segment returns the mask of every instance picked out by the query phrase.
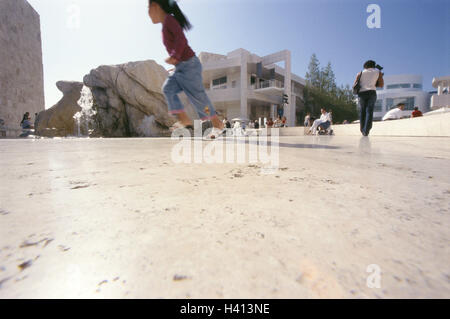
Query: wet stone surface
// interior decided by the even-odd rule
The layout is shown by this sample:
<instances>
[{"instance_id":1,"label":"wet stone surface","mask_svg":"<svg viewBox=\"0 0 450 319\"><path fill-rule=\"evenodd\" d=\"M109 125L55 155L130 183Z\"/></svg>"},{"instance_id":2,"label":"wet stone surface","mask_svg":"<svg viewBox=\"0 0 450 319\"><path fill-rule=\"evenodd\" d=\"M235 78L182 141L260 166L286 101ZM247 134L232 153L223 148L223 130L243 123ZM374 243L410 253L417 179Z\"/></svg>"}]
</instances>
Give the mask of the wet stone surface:
<instances>
[{"instance_id":1,"label":"wet stone surface","mask_svg":"<svg viewBox=\"0 0 450 319\"><path fill-rule=\"evenodd\" d=\"M187 298L387 298L450 297L449 244L450 210L450 144L446 138L324 137L281 137L279 147L279 167L267 169L265 163L176 163L172 161L172 150L177 142L169 139L74 139L0 140L0 294L0 298ZM380 288L376 287L376 269L380 270ZM201 142L203 147L219 142ZM251 145L241 140L247 149Z\"/></svg>"}]
</instances>

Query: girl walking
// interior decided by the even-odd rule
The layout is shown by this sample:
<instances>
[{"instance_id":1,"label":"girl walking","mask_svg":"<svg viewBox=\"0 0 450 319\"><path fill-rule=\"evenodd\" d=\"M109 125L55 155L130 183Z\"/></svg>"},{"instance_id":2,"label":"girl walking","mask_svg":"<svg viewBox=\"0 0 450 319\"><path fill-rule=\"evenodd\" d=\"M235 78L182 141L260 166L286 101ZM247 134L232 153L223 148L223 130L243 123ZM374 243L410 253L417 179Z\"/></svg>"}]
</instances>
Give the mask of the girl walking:
<instances>
[{"instance_id":1,"label":"girl walking","mask_svg":"<svg viewBox=\"0 0 450 319\"><path fill-rule=\"evenodd\" d=\"M162 32L163 42L169 55L165 62L175 66L175 70L167 79L163 87L163 92L168 103L169 113L175 115L179 121L177 125L183 127L192 128L193 124L191 119L187 115L181 102L178 96L180 92L184 91L190 101L194 106L201 120L211 120L214 128L209 137L213 139L221 135L224 126L217 116L215 109L205 91L202 78L202 66L199 59L189 45L183 30L190 30L192 26L179 7L175 0L149 0L149 16L154 24L162 23Z\"/></svg>"}]
</instances>

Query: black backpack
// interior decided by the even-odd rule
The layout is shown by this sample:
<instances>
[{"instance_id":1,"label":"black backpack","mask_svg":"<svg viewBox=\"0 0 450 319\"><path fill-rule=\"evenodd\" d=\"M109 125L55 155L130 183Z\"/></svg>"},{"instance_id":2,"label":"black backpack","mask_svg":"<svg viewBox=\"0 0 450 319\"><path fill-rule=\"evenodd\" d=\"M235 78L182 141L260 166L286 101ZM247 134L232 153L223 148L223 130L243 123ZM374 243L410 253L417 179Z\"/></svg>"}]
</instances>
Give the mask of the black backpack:
<instances>
[{"instance_id":1,"label":"black backpack","mask_svg":"<svg viewBox=\"0 0 450 319\"><path fill-rule=\"evenodd\" d=\"M359 75L356 82L353 87L353 93L354 95L358 95L360 91L361 87L360 82L362 74L362 70L359 74Z\"/></svg>"}]
</instances>

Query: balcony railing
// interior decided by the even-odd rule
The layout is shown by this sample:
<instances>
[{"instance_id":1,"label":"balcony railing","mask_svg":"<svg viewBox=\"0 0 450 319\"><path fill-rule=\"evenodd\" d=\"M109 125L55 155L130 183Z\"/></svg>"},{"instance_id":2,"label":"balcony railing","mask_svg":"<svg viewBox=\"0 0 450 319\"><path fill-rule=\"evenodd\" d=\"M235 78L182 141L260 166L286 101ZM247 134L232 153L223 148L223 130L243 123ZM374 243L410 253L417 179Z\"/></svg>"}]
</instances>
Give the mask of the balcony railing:
<instances>
[{"instance_id":1,"label":"balcony railing","mask_svg":"<svg viewBox=\"0 0 450 319\"><path fill-rule=\"evenodd\" d=\"M211 89L214 90L222 90L227 89L227 84L222 84L220 85L212 86Z\"/></svg>"},{"instance_id":2,"label":"balcony railing","mask_svg":"<svg viewBox=\"0 0 450 319\"><path fill-rule=\"evenodd\" d=\"M278 88L282 89L284 88L284 84L282 81L276 80L267 80L265 81L261 81L252 85L251 84L252 89L257 89L274 88Z\"/></svg>"}]
</instances>

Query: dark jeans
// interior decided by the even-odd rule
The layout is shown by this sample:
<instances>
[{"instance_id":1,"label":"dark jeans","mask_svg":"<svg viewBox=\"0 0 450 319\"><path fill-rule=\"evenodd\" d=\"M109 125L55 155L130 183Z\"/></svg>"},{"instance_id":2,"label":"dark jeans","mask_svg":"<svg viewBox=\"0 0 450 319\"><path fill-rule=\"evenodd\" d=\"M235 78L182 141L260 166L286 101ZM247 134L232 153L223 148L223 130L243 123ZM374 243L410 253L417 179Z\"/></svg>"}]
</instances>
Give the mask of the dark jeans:
<instances>
[{"instance_id":1,"label":"dark jeans","mask_svg":"<svg viewBox=\"0 0 450 319\"><path fill-rule=\"evenodd\" d=\"M369 135L370 131L372 128L373 117L374 107L377 100L377 96L376 91L367 91L359 94L360 100L360 130L363 135Z\"/></svg>"},{"instance_id":2,"label":"dark jeans","mask_svg":"<svg viewBox=\"0 0 450 319\"><path fill-rule=\"evenodd\" d=\"M328 122L321 123L319 126L319 128L322 128L323 130L327 130L331 125L330 121L326 121Z\"/></svg>"}]
</instances>

